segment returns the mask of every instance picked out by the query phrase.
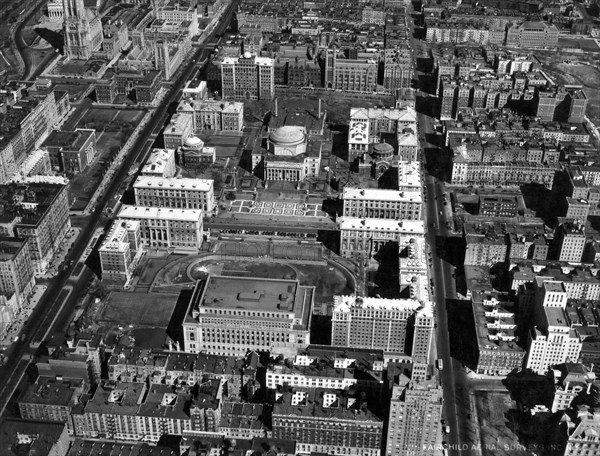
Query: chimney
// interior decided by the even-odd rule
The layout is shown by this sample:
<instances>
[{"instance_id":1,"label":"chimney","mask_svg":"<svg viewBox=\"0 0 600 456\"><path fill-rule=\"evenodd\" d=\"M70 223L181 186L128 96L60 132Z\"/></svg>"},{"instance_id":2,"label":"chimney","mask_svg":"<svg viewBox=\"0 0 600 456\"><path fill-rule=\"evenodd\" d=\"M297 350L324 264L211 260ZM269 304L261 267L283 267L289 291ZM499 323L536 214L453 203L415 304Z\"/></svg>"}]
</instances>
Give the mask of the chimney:
<instances>
[{"instance_id":1,"label":"chimney","mask_svg":"<svg viewBox=\"0 0 600 456\"><path fill-rule=\"evenodd\" d=\"M322 101L320 97L318 100L318 119L320 119L322 112Z\"/></svg>"}]
</instances>

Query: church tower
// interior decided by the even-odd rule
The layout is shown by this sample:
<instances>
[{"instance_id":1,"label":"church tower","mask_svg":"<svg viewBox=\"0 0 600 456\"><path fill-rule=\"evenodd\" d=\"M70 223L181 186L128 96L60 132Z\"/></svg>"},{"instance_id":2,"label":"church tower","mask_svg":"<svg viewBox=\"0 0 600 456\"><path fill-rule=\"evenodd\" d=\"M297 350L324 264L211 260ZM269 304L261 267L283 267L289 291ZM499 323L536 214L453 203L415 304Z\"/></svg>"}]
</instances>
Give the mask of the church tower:
<instances>
[{"instance_id":1,"label":"church tower","mask_svg":"<svg viewBox=\"0 0 600 456\"><path fill-rule=\"evenodd\" d=\"M63 0L65 37L65 53L70 59L85 60L91 58L92 52L99 49L102 43L103 38L101 20L94 10L86 8L84 4L84 0Z\"/></svg>"}]
</instances>

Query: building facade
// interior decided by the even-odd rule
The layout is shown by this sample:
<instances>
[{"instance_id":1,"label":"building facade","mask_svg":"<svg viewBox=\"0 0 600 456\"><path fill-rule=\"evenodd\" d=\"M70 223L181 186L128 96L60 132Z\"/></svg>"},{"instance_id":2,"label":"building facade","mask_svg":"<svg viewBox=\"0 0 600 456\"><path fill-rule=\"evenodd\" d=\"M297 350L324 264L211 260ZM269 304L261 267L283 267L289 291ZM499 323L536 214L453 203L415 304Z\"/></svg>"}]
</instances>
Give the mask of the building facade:
<instances>
[{"instance_id":1,"label":"building facade","mask_svg":"<svg viewBox=\"0 0 600 456\"><path fill-rule=\"evenodd\" d=\"M314 297L314 287L301 286L297 281L286 280L215 276L210 275L206 280L197 283L190 301L187 316L183 323L184 337L184 350L189 353L205 352L211 354L241 356L249 349L268 350L274 353L294 354L299 347L307 346L310 342L309 328Z\"/></svg>"},{"instance_id":2,"label":"building facade","mask_svg":"<svg viewBox=\"0 0 600 456\"><path fill-rule=\"evenodd\" d=\"M121 222L114 222L99 250L103 279L118 282L128 285L132 277L139 260L143 254L140 223L137 221Z\"/></svg>"},{"instance_id":3,"label":"building facade","mask_svg":"<svg viewBox=\"0 0 600 456\"><path fill-rule=\"evenodd\" d=\"M411 349L406 347L406 340L408 328L408 321L415 315L422 305L416 300L357 297L345 296L335 296L332 317L332 345L357 348L380 349L386 352L393 352L406 353Z\"/></svg>"},{"instance_id":4,"label":"building facade","mask_svg":"<svg viewBox=\"0 0 600 456\"><path fill-rule=\"evenodd\" d=\"M160 248L172 248L187 251L197 251L203 243L203 224L202 219L203 211L198 209L180 209L137 206L123 206L118 215L118 220L126 222L131 221L140 222L142 243L147 247Z\"/></svg>"},{"instance_id":5,"label":"building facade","mask_svg":"<svg viewBox=\"0 0 600 456\"><path fill-rule=\"evenodd\" d=\"M274 60L270 58L254 56L247 52L239 57L226 57L221 63L222 93L223 99L234 99L238 100L253 99L273 99L275 93Z\"/></svg>"},{"instance_id":6,"label":"building facade","mask_svg":"<svg viewBox=\"0 0 600 456\"><path fill-rule=\"evenodd\" d=\"M133 186L135 195L135 203L139 206L192 209L199 209L206 213L212 212L215 206L215 200L213 180L209 179L179 178L168 178L141 176L136 181Z\"/></svg>"},{"instance_id":7,"label":"building facade","mask_svg":"<svg viewBox=\"0 0 600 456\"><path fill-rule=\"evenodd\" d=\"M29 248L26 240L18 238L0 236L0 293L8 297L14 295L16 299L17 308L12 311L18 311L26 302L33 291L35 284L34 269Z\"/></svg>"}]
</instances>

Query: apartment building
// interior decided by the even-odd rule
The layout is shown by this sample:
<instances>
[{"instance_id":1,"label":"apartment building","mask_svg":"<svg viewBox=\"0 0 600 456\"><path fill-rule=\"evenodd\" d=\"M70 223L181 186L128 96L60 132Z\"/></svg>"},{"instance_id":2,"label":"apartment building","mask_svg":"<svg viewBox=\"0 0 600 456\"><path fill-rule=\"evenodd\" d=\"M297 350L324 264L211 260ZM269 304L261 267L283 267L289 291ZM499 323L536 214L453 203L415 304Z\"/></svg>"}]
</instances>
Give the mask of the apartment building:
<instances>
[{"instance_id":1,"label":"apartment building","mask_svg":"<svg viewBox=\"0 0 600 456\"><path fill-rule=\"evenodd\" d=\"M400 191L380 189L365 189L350 187L345 187L342 194L343 204L343 215L348 217L363 218L373 218L407 220L420 220L422 217L422 209L423 205L421 191Z\"/></svg>"},{"instance_id":2,"label":"apartment building","mask_svg":"<svg viewBox=\"0 0 600 456\"><path fill-rule=\"evenodd\" d=\"M199 32L197 8L183 5L178 2L172 1L168 1L156 10L156 18L168 22L190 22L190 33L196 36Z\"/></svg>"},{"instance_id":3,"label":"apartment building","mask_svg":"<svg viewBox=\"0 0 600 456\"><path fill-rule=\"evenodd\" d=\"M343 296L335 296L332 317L332 345L345 346L357 348L380 349L386 352L395 352L406 353L410 351L410 347L406 347L406 340L409 323L408 322L423 305L418 301L409 299L391 299Z\"/></svg>"},{"instance_id":4,"label":"apartment building","mask_svg":"<svg viewBox=\"0 0 600 456\"><path fill-rule=\"evenodd\" d=\"M61 422L66 423L69 434L73 435L73 429L71 415L74 406L78 403L79 397L84 391L84 384L83 380L70 379L66 380L44 377L38 377L35 383L27 386L19 397L18 402L19 411L21 418L29 420Z\"/></svg>"},{"instance_id":5,"label":"apartment building","mask_svg":"<svg viewBox=\"0 0 600 456\"><path fill-rule=\"evenodd\" d=\"M14 296L16 306L11 310L15 315L27 301L32 292L35 285L34 269L29 248L26 240L21 238L0 236L0 293L9 298Z\"/></svg>"},{"instance_id":6,"label":"apartment building","mask_svg":"<svg viewBox=\"0 0 600 456\"><path fill-rule=\"evenodd\" d=\"M7 184L0 187L0 200L6 203L0 211L3 218L0 228L1 233L8 236L15 236L27 240L29 251L35 274L45 274L59 246L70 227L68 195L66 186L61 184L31 183L22 184L18 183Z\"/></svg>"},{"instance_id":7,"label":"apartment building","mask_svg":"<svg viewBox=\"0 0 600 456\"><path fill-rule=\"evenodd\" d=\"M274 60L266 57L258 57L247 52L238 57L225 57L221 63L222 98L226 100L264 99L268 100L273 99L275 82L274 71Z\"/></svg>"},{"instance_id":8,"label":"apartment building","mask_svg":"<svg viewBox=\"0 0 600 456\"><path fill-rule=\"evenodd\" d=\"M296 440L298 454L308 454L318 452L330 454L342 454L350 456L380 456L383 422L369 410L368 405L361 406L352 394L343 395L336 391L325 389L298 390L291 392L278 393L272 416L272 429L274 438Z\"/></svg>"},{"instance_id":9,"label":"apartment building","mask_svg":"<svg viewBox=\"0 0 600 456\"><path fill-rule=\"evenodd\" d=\"M525 367L531 369L539 375L543 375L554 366L567 362L576 362L579 358L582 346L581 339L577 329L571 327L566 311L566 293L560 283L548 282L538 279L538 285L535 290L534 317L535 325L528 334L527 355Z\"/></svg>"},{"instance_id":10,"label":"apartment building","mask_svg":"<svg viewBox=\"0 0 600 456\"><path fill-rule=\"evenodd\" d=\"M100 258L103 280L114 281L128 285L132 277L139 260L143 254L141 234L141 226L139 221L120 222L116 221L112 226L104 241L98 250Z\"/></svg>"},{"instance_id":11,"label":"apartment building","mask_svg":"<svg viewBox=\"0 0 600 456\"><path fill-rule=\"evenodd\" d=\"M128 222L133 221L139 222L142 242L146 247L161 248L173 248L188 251L196 251L203 243L203 211L199 209L190 209L132 206L124 205L118 213L118 221Z\"/></svg>"},{"instance_id":12,"label":"apartment building","mask_svg":"<svg viewBox=\"0 0 600 456\"><path fill-rule=\"evenodd\" d=\"M211 275L205 280L197 283L190 301L186 318L183 323L184 339L184 350L189 353L203 353L242 356L250 349L267 350L273 353L294 354L297 348L308 345L310 341L309 329L314 299L314 287L302 286L295 280L260 279L249 277L228 277Z\"/></svg>"},{"instance_id":13,"label":"apartment building","mask_svg":"<svg viewBox=\"0 0 600 456\"><path fill-rule=\"evenodd\" d=\"M387 435L384 450L386 456L404 455L409 456L438 456L441 445L442 432L441 425L443 401L442 388L438 377L434 376L427 380L417 381L412 380L402 373L394 375L394 371L390 367L388 370L391 374L391 393Z\"/></svg>"},{"instance_id":14,"label":"apartment building","mask_svg":"<svg viewBox=\"0 0 600 456\"><path fill-rule=\"evenodd\" d=\"M432 363L431 354L433 345L435 329L435 324L433 312L433 308L427 300L417 312L415 316L412 350L411 354L413 363L411 379L415 381L427 380L430 376L430 367Z\"/></svg>"},{"instance_id":15,"label":"apartment building","mask_svg":"<svg viewBox=\"0 0 600 456\"><path fill-rule=\"evenodd\" d=\"M206 213L212 212L215 206L214 186L212 179L178 178L169 178L140 176L133 185L136 205L140 206L174 208L193 209L199 209Z\"/></svg>"},{"instance_id":16,"label":"apartment building","mask_svg":"<svg viewBox=\"0 0 600 456\"><path fill-rule=\"evenodd\" d=\"M478 374L505 376L514 370L522 367L525 351L516 344L516 336L515 307L508 297L497 292L472 291L472 307L474 318L478 352L476 370Z\"/></svg>"},{"instance_id":17,"label":"apartment building","mask_svg":"<svg viewBox=\"0 0 600 456\"><path fill-rule=\"evenodd\" d=\"M83 407L72 413L74 432L77 437L92 438L101 437L124 441L140 441L155 443L165 434L181 435L186 431L216 432L222 406L223 380L209 380L203 384L197 397L193 397L188 387L183 387L176 391L169 385L147 383L103 381Z\"/></svg>"},{"instance_id":18,"label":"apartment building","mask_svg":"<svg viewBox=\"0 0 600 456\"><path fill-rule=\"evenodd\" d=\"M343 369L328 367L321 365L297 366L295 365L290 367L278 364L268 368L266 374L266 384L268 389L275 389L283 387L285 385L294 388L324 388L338 390L344 390L356 385L358 381L352 369Z\"/></svg>"},{"instance_id":19,"label":"apartment building","mask_svg":"<svg viewBox=\"0 0 600 456\"><path fill-rule=\"evenodd\" d=\"M581 262L585 248L587 238L585 232L585 227L579 222L573 222L567 221L567 222L560 224L557 229L556 238L559 248L559 254L558 259L561 261L577 263Z\"/></svg>"},{"instance_id":20,"label":"apartment building","mask_svg":"<svg viewBox=\"0 0 600 456\"><path fill-rule=\"evenodd\" d=\"M17 101L13 101L9 98L1 124L3 131L3 136L0 140L0 183L8 182L31 150L38 148L51 132L54 127L65 117L69 110L69 101L67 93L53 91L41 98L23 97L18 93L13 94Z\"/></svg>"},{"instance_id":21,"label":"apartment building","mask_svg":"<svg viewBox=\"0 0 600 456\"><path fill-rule=\"evenodd\" d=\"M453 185L494 186L505 186L518 187L524 182L529 182L543 185L550 190L553 184L556 170L556 165L550 165L526 162L474 162L462 160L454 160L451 181Z\"/></svg>"},{"instance_id":22,"label":"apartment building","mask_svg":"<svg viewBox=\"0 0 600 456\"><path fill-rule=\"evenodd\" d=\"M347 258L370 258L378 252L385 246L393 245L392 243L404 244L414 237L417 238L424 236L424 222L420 220L415 220L401 221L386 219L363 218L347 217L343 216L338 219L338 222L341 234L340 247L340 255Z\"/></svg>"},{"instance_id":23,"label":"apartment building","mask_svg":"<svg viewBox=\"0 0 600 456\"><path fill-rule=\"evenodd\" d=\"M464 235L466 246L464 265L491 266L505 261L507 253L507 245L506 234L503 229L499 224L481 224L473 223L464 225Z\"/></svg>"},{"instance_id":24,"label":"apartment building","mask_svg":"<svg viewBox=\"0 0 600 456\"><path fill-rule=\"evenodd\" d=\"M491 217L515 217L517 214L518 205L516 196L492 195L480 195L479 200L479 215Z\"/></svg>"}]
</instances>

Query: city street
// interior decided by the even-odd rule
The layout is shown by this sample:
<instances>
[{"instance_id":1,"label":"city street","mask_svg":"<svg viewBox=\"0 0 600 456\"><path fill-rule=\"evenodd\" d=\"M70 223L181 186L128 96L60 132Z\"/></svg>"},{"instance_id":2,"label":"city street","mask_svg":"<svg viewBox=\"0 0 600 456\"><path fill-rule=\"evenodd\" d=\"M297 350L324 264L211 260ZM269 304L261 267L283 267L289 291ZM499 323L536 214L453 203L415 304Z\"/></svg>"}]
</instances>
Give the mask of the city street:
<instances>
[{"instance_id":1,"label":"city street","mask_svg":"<svg viewBox=\"0 0 600 456\"><path fill-rule=\"evenodd\" d=\"M444 391L444 410L443 415L450 432L442 438L449 455L477 455L482 453L478 450L478 436L473 422L469 423L471 417L469 380L460 363L454 361L451 355L449 337L447 300L456 298L454 267L442 258L440 249L443 245L444 239L451 235L446 222L453 220L449 195L444 196L444 183L435 177L426 175L424 181L425 195L427 199L425 215L430 273L432 281L432 299L435 303L434 312L437 325L436 340L436 348L438 359L442 359L443 367L440 373ZM423 148L435 147L441 139L435 135L433 118L419 113L419 133Z\"/></svg>"}]
</instances>

